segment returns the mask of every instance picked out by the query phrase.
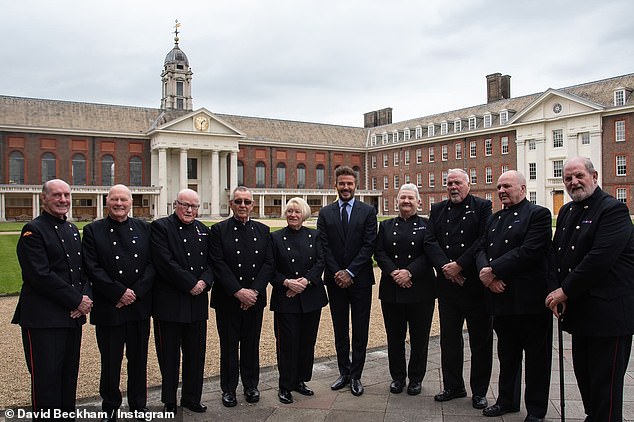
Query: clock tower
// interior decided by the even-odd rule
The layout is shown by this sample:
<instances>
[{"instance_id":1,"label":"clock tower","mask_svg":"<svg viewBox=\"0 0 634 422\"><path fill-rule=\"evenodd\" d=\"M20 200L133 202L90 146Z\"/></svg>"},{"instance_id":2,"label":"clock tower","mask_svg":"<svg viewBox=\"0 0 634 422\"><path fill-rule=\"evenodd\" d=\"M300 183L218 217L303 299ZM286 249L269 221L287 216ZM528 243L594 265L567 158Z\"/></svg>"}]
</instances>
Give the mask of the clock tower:
<instances>
[{"instance_id":1,"label":"clock tower","mask_svg":"<svg viewBox=\"0 0 634 422\"><path fill-rule=\"evenodd\" d=\"M175 44L173 48L167 55L164 62L164 68L161 74L162 82L162 90L161 109L165 111L170 110L174 110L193 111L193 105L191 93L191 81L193 73L190 68L188 59L184 52L179 48L179 40L178 36L180 24L176 19L174 35Z\"/></svg>"}]
</instances>

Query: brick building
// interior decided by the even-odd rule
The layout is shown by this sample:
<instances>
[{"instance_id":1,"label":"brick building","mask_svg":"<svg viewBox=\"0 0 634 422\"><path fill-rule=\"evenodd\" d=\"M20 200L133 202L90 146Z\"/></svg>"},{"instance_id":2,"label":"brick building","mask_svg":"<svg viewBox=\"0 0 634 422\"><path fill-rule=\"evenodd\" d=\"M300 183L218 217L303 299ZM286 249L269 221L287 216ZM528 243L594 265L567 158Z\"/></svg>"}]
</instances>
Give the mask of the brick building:
<instances>
[{"instance_id":1,"label":"brick building","mask_svg":"<svg viewBox=\"0 0 634 422\"><path fill-rule=\"evenodd\" d=\"M464 168L470 176L473 194L491 199L499 209L495 185L501 172L516 168L526 174L529 199L556 212L567 199L560 176L564 160L571 155L590 156L600 173L600 183L605 190L632 206L634 179L626 167L631 158L634 119L633 74L512 98L510 76L497 73L486 76L487 103L400 122L392 122L391 107L363 114L363 128L212 113L204 108L194 109L191 87L193 73L176 37L174 46L164 59L161 108L147 108L0 96L0 220L31 218L39 214L39 193L43 182L57 176L72 184L73 200L71 219L89 219L103 217L105 196L111 184L124 183L132 188L135 216L151 218L169 214L178 191L187 186L200 192L202 217L216 217L229 214L228 195L233 187L244 184L254 189L257 216L279 216L288 198L302 195L315 211L335 199L333 172L338 165L348 164L360 172L358 198L375 206L380 214L396 214L395 196L399 186L410 181L418 185L423 197L422 213L433 203L445 199L446 172L451 168Z\"/></svg>"}]
</instances>

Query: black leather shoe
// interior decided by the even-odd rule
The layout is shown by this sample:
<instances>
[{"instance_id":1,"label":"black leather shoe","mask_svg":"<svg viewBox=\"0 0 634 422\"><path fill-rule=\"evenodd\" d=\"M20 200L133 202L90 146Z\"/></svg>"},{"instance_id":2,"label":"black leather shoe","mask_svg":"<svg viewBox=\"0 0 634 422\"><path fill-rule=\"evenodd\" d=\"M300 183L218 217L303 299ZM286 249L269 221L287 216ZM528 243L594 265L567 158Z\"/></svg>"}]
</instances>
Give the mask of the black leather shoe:
<instances>
[{"instance_id":1,"label":"black leather shoe","mask_svg":"<svg viewBox=\"0 0 634 422\"><path fill-rule=\"evenodd\" d=\"M494 417L501 416L507 413L510 413L519 412L519 409L509 409L502 406L496 403L496 404L486 408L482 412L484 416L490 417Z\"/></svg>"},{"instance_id":2,"label":"black leather shoe","mask_svg":"<svg viewBox=\"0 0 634 422\"><path fill-rule=\"evenodd\" d=\"M346 375L341 375L331 386L332 391L333 390L337 390L341 389L347 385L350 381L350 377Z\"/></svg>"},{"instance_id":3,"label":"black leather shoe","mask_svg":"<svg viewBox=\"0 0 634 422\"><path fill-rule=\"evenodd\" d=\"M434 400L440 402L448 401L457 398L461 398L466 397L467 393L464 389L458 390L447 389L443 389L442 391L434 396ZM486 403L485 406L486 408Z\"/></svg>"},{"instance_id":4,"label":"black leather shoe","mask_svg":"<svg viewBox=\"0 0 634 422\"><path fill-rule=\"evenodd\" d=\"M174 414L175 416L177 413L177 408L176 403L165 403L164 406L164 412L169 412Z\"/></svg>"},{"instance_id":5,"label":"black leather shoe","mask_svg":"<svg viewBox=\"0 0 634 422\"><path fill-rule=\"evenodd\" d=\"M305 396L310 396L314 395L314 394L313 390L308 387L302 380L301 382L299 382L295 390L296 391L301 394Z\"/></svg>"},{"instance_id":6,"label":"black leather shoe","mask_svg":"<svg viewBox=\"0 0 634 422\"><path fill-rule=\"evenodd\" d=\"M485 396L474 395L472 398L472 407L476 409L484 409L488 406L488 402Z\"/></svg>"},{"instance_id":7,"label":"black leather shoe","mask_svg":"<svg viewBox=\"0 0 634 422\"><path fill-rule=\"evenodd\" d=\"M407 394L410 395L417 395L421 393L422 389L422 382L420 381L411 381L410 379L410 382L407 388Z\"/></svg>"},{"instance_id":8,"label":"black leather shoe","mask_svg":"<svg viewBox=\"0 0 634 422\"><path fill-rule=\"evenodd\" d=\"M202 413L206 412L207 408L207 406L201 403L196 403L184 401L181 401L181 407L187 408L188 409L193 412L198 413Z\"/></svg>"},{"instance_id":9,"label":"black leather shoe","mask_svg":"<svg viewBox=\"0 0 634 422\"><path fill-rule=\"evenodd\" d=\"M146 407L141 407L143 408L134 409L130 409L131 412L134 412L137 421L144 421L148 422L152 420L152 416L150 413L151 411Z\"/></svg>"},{"instance_id":10,"label":"black leather shoe","mask_svg":"<svg viewBox=\"0 0 634 422\"><path fill-rule=\"evenodd\" d=\"M229 392L223 392L222 395L222 402L225 407L233 407L237 405L237 401L235 393Z\"/></svg>"},{"instance_id":11,"label":"black leather shoe","mask_svg":"<svg viewBox=\"0 0 634 422\"><path fill-rule=\"evenodd\" d=\"M390 385L390 393L397 394L401 393L403 390L405 385L405 381L403 380L393 380Z\"/></svg>"},{"instance_id":12,"label":"black leather shoe","mask_svg":"<svg viewBox=\"0 0 634 422\"><path fill-rule=\"evenodd\" d=\"M288 404L293 403L293 397L290 391L285 389L280 389L278 393L278 395L279 401L283 404Z\"/></svg>"},{"instance_id":13,"label":"black leather shoe","mask_svg":"<svg viewBox=\"0 0 634 422\"><path fill-rule=\"evenodd\" d=\"M528 414L525 419L524 421L527 422L543 422L544 420L545 419L529 414Z\"/></svg>"},{"instance_id":14,"label":"black leather shoe","mask_svg":"<svg viewBox=\"0 0 634 422\"><path fill-rule=\"evenodd\" d=\"M350 387L351 393L355 396L360 396L363 394L364 390L363 386L360 380L361 379L351 379L350 382Z\"/></svg>"},{"instance_id":15,"label":"black leather shoe","mask_svg":"<svg viewBox=\"0 0 634 422\"><path fill-rule=\"evenodd\" d=\"M258 402L260 398L260 394L259 390L255 387L252 387L245 389L244 396L245 394L245 400L249 403L256 403Z\"/></svg>"}]
</instances>

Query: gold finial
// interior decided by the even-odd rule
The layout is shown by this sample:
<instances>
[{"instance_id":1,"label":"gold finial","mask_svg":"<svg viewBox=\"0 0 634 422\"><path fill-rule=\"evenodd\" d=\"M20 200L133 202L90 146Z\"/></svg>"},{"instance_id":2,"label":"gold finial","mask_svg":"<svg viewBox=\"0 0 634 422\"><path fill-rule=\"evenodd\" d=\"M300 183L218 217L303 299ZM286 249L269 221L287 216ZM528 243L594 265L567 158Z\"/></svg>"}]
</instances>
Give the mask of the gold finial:
<instances>
[{"instance_id":1,"label":"gold finial","mask_svg":"<svg viewBox=\"0 0 634 422\"><path fill-rule=\"evenodd\" d=\"M181 24L182 23L178 22L178 19L175 20L175 24L174 26L175 30L174 32L175 36L174 40L177 45L179 40L178 35L179 31L177 30L180 28Z\"/></svg>"}]
</instances>

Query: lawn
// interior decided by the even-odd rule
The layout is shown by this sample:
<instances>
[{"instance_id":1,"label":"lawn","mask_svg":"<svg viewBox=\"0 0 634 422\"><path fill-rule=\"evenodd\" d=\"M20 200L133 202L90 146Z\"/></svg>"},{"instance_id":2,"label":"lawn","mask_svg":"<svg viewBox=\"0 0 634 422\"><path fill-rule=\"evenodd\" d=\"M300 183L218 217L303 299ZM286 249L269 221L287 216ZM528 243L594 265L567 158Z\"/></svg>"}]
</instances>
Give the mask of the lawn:
<instances>
[{"instance_id":1,"label":"lawn","mask_svg":"<svg viewBox=\"0 0 634 422\"><path fill-rule=\"evenodd\" d=\"M9 294L19 292L21 285L21 273L16 254L16 247L19 236L17 235L0 235L0 264L1 268L0 273L0 294Z\"/></svg>"}]
</instances>

